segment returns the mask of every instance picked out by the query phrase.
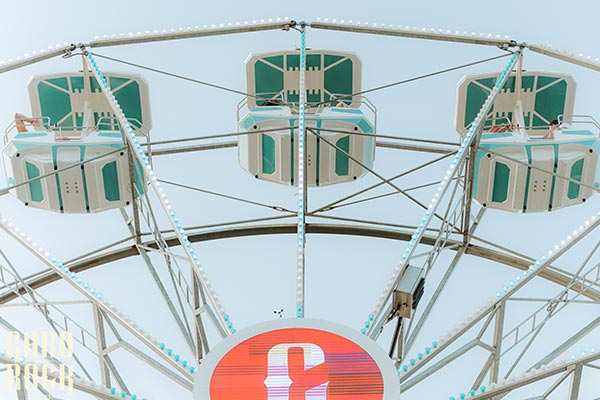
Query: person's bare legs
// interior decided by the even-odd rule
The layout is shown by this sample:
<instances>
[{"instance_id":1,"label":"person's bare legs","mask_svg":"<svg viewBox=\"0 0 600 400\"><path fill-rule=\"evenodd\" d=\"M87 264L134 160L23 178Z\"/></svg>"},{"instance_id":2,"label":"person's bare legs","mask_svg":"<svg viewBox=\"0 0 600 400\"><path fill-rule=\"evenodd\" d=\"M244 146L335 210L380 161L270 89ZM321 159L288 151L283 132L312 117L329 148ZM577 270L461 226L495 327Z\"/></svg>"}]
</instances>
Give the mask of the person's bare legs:
<instances>
[{"instance_id":1,"label":"person's bare legs","mask_svg":"<svg viewBox=\"0 0 600 400\"><path fill-rule=\"evenodd\" d=\"M30 124L36 126L40 125L40 120L35 118L28 118L28 117L24 115L19 113L15 113L15 122L18 134L19 133L23 133L28 132L28 130L24 123Z\"/></svg>"}]
</instances>

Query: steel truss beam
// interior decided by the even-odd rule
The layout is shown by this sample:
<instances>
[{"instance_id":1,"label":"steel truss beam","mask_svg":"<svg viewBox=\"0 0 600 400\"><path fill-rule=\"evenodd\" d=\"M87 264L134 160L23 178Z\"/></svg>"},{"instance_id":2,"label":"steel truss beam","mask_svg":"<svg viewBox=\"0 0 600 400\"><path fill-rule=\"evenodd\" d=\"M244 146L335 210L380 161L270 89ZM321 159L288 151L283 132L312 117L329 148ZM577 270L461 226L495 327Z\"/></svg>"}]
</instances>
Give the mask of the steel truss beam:
<instances>
[{"instance_id":1,"label":"steel truss beam","mask_svg":"<svg viewBox=\"0 0 600 400\"><path fill-rule=\"evenodd\" d=\"M600 219L596 218L595 222L590 223L587 230L582 231L571 243L564 246L551 256L536 269L530 269L529 273L511 284L506 295L486 306L462 323L457 330L441 343L421 362L401 375L402 390L407 390L476 346L482 347L490 352L490 356L484 365L474 386L479 385L484 376L489 373L490 383L497 383L500 376L500 359L519 343L530 338L514 361L507 369L504 379L510 376L541 330L549 319L555 316L573 300L582 295L591 287L600 281L600 262L586 271L583 270L598 249L599 244L593 245L589 255L578 270L571 283L565 288L561 288L555 297L526 317L509 332L504 332L506 301L549 264L559 258L574 245L600 225ZM432 364L432 360L460 338L464 338L476 325L485 320L483 326L471 343L477 344L468 348L462 348ZM543 359L543 363L550 362L587 333L597 326L597 320L573 336L574 340L569 340L562 344ZM480 340L488 328L493 315L495 320L492 345L487 345ZM564 297L570 291L574 292L574 296ZM428 363L432 365L419 373Z\"/></svg>"},{"instance_id":2,"label":"steel truss beam","mask_svg":"<svg viewBox=\"0 0 600 400\"><path fill-rule=\"evenodd\" d=\"M295 224L275 224L269 225L231 228L199 233L191 233L187 236L192 243L231 238L267 235L294 234L297 228ZM308 223L306 229L306 234L349 235L405 241L410 240L412 232L397 230L344 225ZM73 262L68 266L72 271L78 273L118 260L139 255L136 245L129 245L121 248L100 254L80 262ZM526 259L501 253L490 248L473 244L469 244L465 253L474 256L496 262L521 270L526 270L532 261ZM572 274L549 266L548 269L541 272L540 277L563 286L568 285L572 280ZM26 279L27 284L33 289L38 289L60 279L54 272L47 270ZM17 295L11 291L6 291L0 295L0 305L15 299ZM600 290L590 289L584 294L588 298L595 301L600 300ZM446 246L450 249L458 249L462 244L462 240L448 240ZM428 245L435 244L437 236L425 235L421 243ZM177 246L178 240L170 236L166 241L169 247ZM151 242L145 242L144 246L151 248L158 248ZM24 293L24 289L19 288L19 293Z\"/></svg>"}]
</instances>

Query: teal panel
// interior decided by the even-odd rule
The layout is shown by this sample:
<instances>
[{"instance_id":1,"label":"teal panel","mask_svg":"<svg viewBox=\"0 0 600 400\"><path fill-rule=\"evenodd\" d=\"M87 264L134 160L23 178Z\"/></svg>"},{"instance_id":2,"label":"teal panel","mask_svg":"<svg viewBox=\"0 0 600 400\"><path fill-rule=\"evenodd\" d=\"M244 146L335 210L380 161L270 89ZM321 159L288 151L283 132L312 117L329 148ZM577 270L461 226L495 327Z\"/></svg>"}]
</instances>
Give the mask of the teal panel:
<instances>
[{"instance_id":1,"label":"teal panel","mask_svg":"<svg viewBox=\"0 0 600 400\"><path fill-rule=\"evenodd\" d=\"M508 137L512 136L512 133L493 133L491 134L482 134L482 137L481 137L483 140L488 139L494 139L499 138Z\"/></svg>"},{"instance_id":2,"label":"teal panel","mask_svg":"<svg viewBox=\"0 0 600 400\"><path fill-rule=\"evenodd\" d=\"M82 127L83 125L83 115L82 113L80 114L75 113L73 116L75 121L73 126L76 127Z\"/></svg>"},{"instance_id":3,"label":"teal panel","mask_svg":"<svg viewBox=\"0 0 600 400\"><path fill-rule=\"evenodd\" d=\"M473 189L472 190L472 197L475 198L477 194L477 192L479 181L479 174L480 160L485 156L485 152L479 149L476 153L475 158L475 162L474 177L472 185Z\"/></svg>"},{"instance_id":4,"label":"teal panel","mask_svg":"<svg viewBox=\"0 0 600 400\"><path fill-rule=\"evenodd\" d=\"M299 54L289 54L287 55L286 56L286 69L289 70L293 70L299 68L300 64L300 58Z\"/></svg>"},{"instance_id":5,"label":"teal panel","mask_svg":"<svg viewBox=\"0 0 600 400\"><path fill-rule=\"evenodd\" d=\"M114 92L116 99L123 110L123 112L127 118L133 118L143 123L141 101L139 84L131 79L130 83L118 90ZM111 78L110 79L112 87L119 85L114 85L115 82L128 81L121 78Z\"/></svg>"},{"instance_id":6,"label":"teal panel","mask_svg":"<svg viewBox=\"0 0 600 400\"><path fill-rule=\"evenodd\" d=\"M552 175L550 195L549 198L548 211L552 211L554 199L555 190L556 182L556 175ZM553 167L553 174L556 174L559 161L558 145L553 145L554 160Z\"/></svg>"},{"instance_id":7,"label":"teal panel","mask_svg":"<svg viewBox=\"0 0 600 400\"><path fill-rule=\"evenodd\" d=\"M269 95L266 97L272 97L273 95L282 91L284 86L284 73L258 60L255 65L255 77L256 93L258 96L265 95Z\"/></svg>"},{"instance_id":8,"label":"teal panel","mask_svg":"<svg viewBox=\"0 0 600 400\"><path fill-rule=\"evenodd\" d=\"M117 167L116 160L105 165L102 169L103 183L105 195L105 199L108 201L119 201L120 197L119 184Z\"/></svg>"},{"instance_id":9,"label":"teal panel","mask_svg":"<svg viewBox=\"0 0 600 400\"><path fill-rule=\"evenodd\" d=\"M553 79L557 82L538 92L535 99L535 108L536 112L549 121L558 117L559 114L563 114L566 100L567 82L564 80L559 80ZM543 77L538 77L538 88L539 86L539 82Z\"/></svg>"},{"instance_id":10,"label":"teal panel","mask_svg":"<svg viewBox=\"0 0 600 400\"><path fill-rule=\"evenodd\" d=\"M344 58L343 56L335 55L331 55L325 54L324 57L324 67L327 67L332 64Z\"/></svg>"},{"instance_id":11,"label":"teal panel","mask_svg":"<svg viewBox=\"0 0 600 400\"><path fill-rule=\"evenodd\" d=\"M293 104L299 104L299 96L298 92L294 93L293 93L289 91L285 94L287 102Z\"/></svg>"},{"instance_id":12,"label":"teal panel","mask_svg":"<svg viewBox=\"0 0 600 400\"><path fill-rule=\"evenodd\" d=\"M85 202L86 209L86 213L90 211L89 202L89 196L87 182L84 165L82 165L81 168L81 174L83 186ZM87 147L85 146L80 146L80 162L84 162L85 158L85 152Z\"/></svg>"},{"instance_id":13,"label":"teal panel","mask_svg":"<svg viewBox=\"0 0 600 400\"><path fill-rule=\"evenodd\" d=\"M71 113L71 107L70 94L62 91L51 86L44 82L40 82L38 86L38 92L40 100L41 110L42 115L49 117L52 124L55 124ZM69 117L58 126L73 126L73 121ZM67 78L58 78L49 80L48 81L53 81L60 80L66 82L63 84L67 85Z\"/></svg>"},{"instance_id":14,"label":"teal panel","mask_svg":"<svg viewBox=\"0 0 600 400\"><path fill-rule=\"evenodd\" d=\"M537 88L535 89L539 89L549 84L558 80L560 78L544 76L539 76L538 79L537 84Z\"/></svg>"},{"instance_id":15,"label":"teal panel","mask_svg":"<svg viewBox=\"0 0 600 400\"><path fill-rule=\"evenodd\" d=\"M349 158L339 150L336 149L335 164L335 171L338 176L347 176L349 169ZM342 150L349 154L350 137L348 135L337 140L336 143L337 148Z\"/></svg>"},{"instance_id":16,"label":"teal panel","mask_svg":"<svg viewBox=\"0 0 600 400\"><path fill-rule=\"evenodd\" d=\"M570 178L579 182L581 182L584 163L584 159L582 158L574 163L571 169ZM569 182L568 191L568 199L575 199L579 197L580 185L573 182Z\"/></svg>"},{"instance_id":17,"label":"teal panel","mask_svg":"<svg viewBox=\"0 0 600 400\"><path fill-rule=\"evenodd\" d=\"M334 111L336 112L354 114L362 114L362 112L360 109L348 108L338 108Z\"/></svg>"},{"instance_id":18,"label":"teal panel","mask_svg":"<svg viewBox=\"0 0 600 400\"><path fill-rule=\"evenodd\" d=\"M280 56L276 56L268 57L264 58L264 60L283 69L284 68L283 61L283 57L281 54Z\"/></svg>"},{"instance_id":19,"label":"teal panel","mask_svg":"<svg viewBox=\"0 0 600 400\"><path fill-rule=\"evenodd\" d=\"M109 86L113 89L117 88L122 85L123 85L129 81L131 80L129 78L115 77L111 77L113 76L109 77Z\"/></svg>"},{"instance_id":20,"label":"teal panel","mask_svg":"<svg viewBox=\"0 0 600 400\"><path fill-rule=\"evenodd\" d=\"M514 93L515 91L515 84L516 80L515 76L509 76L506 80L505 85L504 83L503 90L505 90L507 92Z\"/></svg>"},{"instance_id":21,"label":"teal panel","mask_svg":"<svg viewBox=\"0 0 600 400\"><path fill-rule=\"evenodd\" d=\"M307 103L312 104L310 103L315 104L321 102L322 96L322 92L319 90L315 90L314 92L312 91L307 91L306 99Z\"/></svg>"},{"instance_id":22,"label":"teal panel","mask_svg":"<svg viewBox=\"0 0 600 400\"><path fill-rule=\"evenodd\" d=\"M62 197L62 193L60 183L60 178L58 173L54 175L55 177L56 184L59 203L59 207L60 213L64 213L64 207ZM52 151L53 165L54 169L58 169L57 161L58 155L57 153L59 146L54 146L52 147Z\"/></svg>"},{"instance_id":23,"label":"teal panel","mask_svg":"<svg viewBox=\"0 0 600 400\"><path fill-rule=\"evenodd\" d=\"M595 136L593 132L589 131L577 130L562 130L563 135L576 135L591 136Z\"/></svg>"},{"instance_id":24,"label":"teal panel","mask_svg":"<svg viewBox=\"0 0 600 400\"><path fill-rule=\"evenodd\" d=\"M144 188L145 184L144 174L143 172L144 170L140 162L136 157L134 160L134 171L135 181L136 197L143 194L145 192Z\"/></svg>"},{"instance_id":25,"label":"teal panel","mask_svg":"<svg viewBox=\"0 0 600 400\"><path fill-rule=\"evenodd\" d=\"M248 115L241 123L243 130L247 131L254 125L255 121L253 117L249 115Z\"/></svg>"},{"instance_id":26,"label":"teal panel","mask_svg":"<svg viewBox=\"0 0 600 400\"><path fill-rule=\"evenodd\" d=\"M316 138L316 165L315 169L316 173L315 180L315 184L316 186L320 186L320 151L321 153L320 146L320 138L318 135ZM321 123L317 124L320 125L317 127L320 127ZM320 130L318 133L320 134Z\"/></svg>"},{"instance_id":27,"label":"teal panel","mask_svg":"<svg viewBox=\"0 0 600 400\"><path fill-rule=\"evenodd\" d=\"M266 134L261 134L262 140L262 173L267 174L274 174L276 166L276 162L275 155L276 157L275 144L275 140L270 136Z\"/></svg>"},{"instance_id":28,"label":"teal panel","mask_svg":"<svg viewBox=\"0 0 600 400\"><path fill-rule=\"evenodd\" d=\"M305 65L307 70L315 69L316 70L320 70L322 69L321 62L321 55L319 54L308 54L306 57L306 65Z\"/></svg>"},{"instance_id":29,"label":"teal panel","mask_svg":"<svg viewBox=\"0 0 600 400\"><path fill-rule=\"evenodd\" d=\"M295 169L294 160L294 129L290 129L290 185L293 186L294 184L294 167ZM295 122L294 120L290 120L290 127L294 126Z\"/></svg>"},{"instance_id":30,"label":"teal panel","mask_svg":"<svg viewBox=\"0 0 600 400\"><path fill-rule=\"evenodd\" d=\"M538 129L548 129L548 123L551 119L548 122L542 119L536 115L534 115L533 118L533 127L537 128Z\"/></svg>"},{"instance_id":31,"label":"teal panel","mask_svg":"<svg viewBox=\"0 0 600 400\"><path fill-rule=\"evenodd\" d=\"M115 132L99 132L98 135L100 137L105 137L118 138L122 136L121 133Z\"/></svg>"},{"instance_id":32,"label":"teal panel","mask_svg":"<svg viewBox=\"0 0 600 400\"><path fill-rule=\"evenodd\" d=\"M567 89L567 83L564 79L550 76L536 75L522 77L521 85L524 90L534 92L535 98L533 108L538 115L532 117L526 109L525 121L527 127L538 126L547 126L548 122L565 112L566 97ZM464 127L473 121L495 83L498 77L490 77L476 80L477 81L468 83L466 90L466 99ZM503 88L506 92L514 93L516 85L516 76L509 76ZM487 121L485 127L489 126L493 123Z\"/></svg>"},{"instance_id":33,"label":"teal panel","mask_svg":"<svg viewBox=\"0 0 600 400\"><path fill-rule=\"evenodd\" d=\"M102 87L98 82L94 76L90 77L90 83L91 91L94 92L100 92L102 91Z\"/></svg>"},{"instance_id":34,"label":"teal panel","mask_svg":"<svg viewBox=\"0 0 600 400\"><path fill-rule=\"evenodd\" d=\"M297 54L287 54L286 57L286 70L291 71L289 70L294 70L299 69L300 63L300 56ZM299 104L299 94L297 90L295 93L288 91L285 95L287 102L295 104Z\"/></svg>"},{"instance_id":35,"label":"teal panel","mask_svg":"<svg viewBox=\"0 0 600 400\"><path fill-rule=\"evenodd\" d=\"M531 114L533 113L529 113L529 114L524 115L524 122L526 127L532 126L531 119Z\"/></svg>"},{"instance_id":36,"label":"teal panel","mask_svg":"<svg viewBox=\"0 0 600 400\"><path fill-rule=\"evenodd\" d=\"M487 78L477 81L490 89L488 91L479 85L472 82L468 84L467 91L464 126L466 126L472 122L476 117L489 94L495 82L495 78Z\"/></svg>"},{"instance_id":37,"label":"teal panel","mask_svg":"<svg viewBox=\"0 0 600 400\"><path fill-rule=\"evenodd\" d=\"M533 91L534 87L535 80L535 76L523 76L521 85L523 90L532 91ZM538 82L539 84L539 79Z\"/></svg>"},{"instance_id":38,"label":"teal panel","mask_svg":"<svg viewBox=\"0 0 600 400\"><path fill-rule=\"evenodd\" d=\"M523 208L522 209L525 213L527 209L528 199L529 188L531 177L531 168L527 168L527 173L525 187L523 204ZM530 165L532 164L532 157L531 146L526 146L527 163Z\"/></svg>"},{"instance_id":39,"label":"teal panel","mask_svg":"<svg viewBox=\"0 0 600 400\"><path fill-rule=\"evenodd\" d=\"M84 90L84 86L83 84L84 80L82 75L78 77L72 77L70 78L71 82L71 87L73 92L80 92Z\"/></svg>"},{"instance_id":40,"label":"teal panel","mask_svg":"<svg viewBox=\"0 0 600 400\"><path fill-rule=\"evenodd\" d=\"M324 73L324 87L327 92L334 94L352 94L353 65L351 59L347 59L328 69ZM348 104L352 101L349 100L344 102Z\"/></svg>"},{"instance_id":41,"label":"teal panel","mask_svg":"<svg viewBox=\"0 0 600 400\"><path fill-rule=\"evenodd\" d=\"M68 81L66 77L60 77L58 78L52 78L47 80L47 82L51 84L59 87L63 89L68 91L69 90Z\"/></svg>"},{"instance_id":42,"label":"teal panel","mask_svg":"<svg viewBox=\"0 0 600 400\"><path fill-rule=\"evenodd\" d=\"M15 135L14 139L19 139L37 137L46 137L48 133L44 132L28 132L26 133L22 133Z\"/></svg>"},{"instance_id":43,"label":"teal panel","mask_svg":"<svg viewBox=\"0 0 600 400\"><path fill-rule=\"evenodd\" d=\"M42 189L41 182L39 179L29 183L29 188L32 202L39 202L43 201L43 194ZM27 178L29 180L37 178L40 176L39 170L35 165L25 161L26 166Z\"/></svg>"},{"instance_id":44,"label":"teal panel","mask_svg":"<svg viewBox=\"0 0 600 400\"><path fill-rule=\"evenodd\" d=\"M508 194L508 189L510 174L510 168L506 165L496 161L495 166L494 177L492 198L492 202L501 203L507 200Z\"/></svg>"},{"instance_id":45,"label":"teal panel","mask_svg":"<svg viewBox=\"0 0 600 400\"><path fill-rule=\"evenodd\" d=\"M365 133L371 133L372 131L372 127L369 122L365 119L361 119L357 124L361 130Z\"/></svg>"}]
</instances>

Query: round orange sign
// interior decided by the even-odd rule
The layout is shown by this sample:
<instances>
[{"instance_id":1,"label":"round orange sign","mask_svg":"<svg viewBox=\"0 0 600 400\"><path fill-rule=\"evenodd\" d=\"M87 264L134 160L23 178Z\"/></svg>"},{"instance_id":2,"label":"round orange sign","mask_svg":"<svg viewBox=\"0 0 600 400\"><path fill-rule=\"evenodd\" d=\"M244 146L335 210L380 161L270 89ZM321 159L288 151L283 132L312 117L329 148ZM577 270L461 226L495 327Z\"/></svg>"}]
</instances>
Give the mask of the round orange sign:
<instances>
[{"instance_id":1,"label":"round orange sign","mask_svg":"<svg viewBox=\"0 0 600 400\"><path fill-rule=\"evenodd\" d=\"M276 323L267 323L272 329L249 329L255 333L239 332L221 343L226 349L214 349L201 365L197 375L195 393L197 399L224 400L382 400L398 398L399 390L394 390L398 381L396 372L391 361L376 344L366 337L344 327L339 327L325 321L307 320L280 320ZM220 353L216 359L215 351Z\"/></svg>"}]
</instances>

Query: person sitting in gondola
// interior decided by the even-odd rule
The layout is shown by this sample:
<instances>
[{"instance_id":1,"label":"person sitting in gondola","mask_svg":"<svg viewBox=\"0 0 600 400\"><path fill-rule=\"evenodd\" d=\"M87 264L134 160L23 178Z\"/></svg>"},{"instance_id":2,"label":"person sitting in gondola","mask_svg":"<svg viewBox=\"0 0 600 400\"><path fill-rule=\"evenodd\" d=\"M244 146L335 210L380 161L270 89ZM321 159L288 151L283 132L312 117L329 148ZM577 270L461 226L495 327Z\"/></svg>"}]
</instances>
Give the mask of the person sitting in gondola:
<instances>
[{"instance_id":1,"label":"person sitting in gondola","mask_svg":"<svg viewBox=\"0 0 600 400\"><path fill-rule=\"evenodd\" d=\"M18 133L24 133L28 132L28 126L33 126L36 131L42 128L42 123L40 119L34 118L30 118L24 115L19 113L15 113L15 123Z\"/></svg>"},{"instance_id":2,"label":"person sitting in gondola","mask_svg":"<svg viewBox=\"0 0 600 400\"><path fill-rule=\"evenodd\" d=\"M544 139L554 139L554 135L559 126L558 120L557 119L553 119L550 123L548 132L544 137Z\"/></svg>"},{"instance_id":3,"label":"person sitting in gondola","mask_svg":"<svg viewBox=\"0 0 600 400\"><path fill-rule=\"evenodd\" d=\"M488 131L488 133L502 133L509 132L513 130L513 125L511 124L506 124L504 125L493 125Z\"/></svg>"}]
</instances>

